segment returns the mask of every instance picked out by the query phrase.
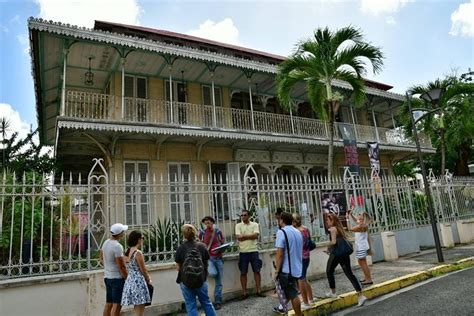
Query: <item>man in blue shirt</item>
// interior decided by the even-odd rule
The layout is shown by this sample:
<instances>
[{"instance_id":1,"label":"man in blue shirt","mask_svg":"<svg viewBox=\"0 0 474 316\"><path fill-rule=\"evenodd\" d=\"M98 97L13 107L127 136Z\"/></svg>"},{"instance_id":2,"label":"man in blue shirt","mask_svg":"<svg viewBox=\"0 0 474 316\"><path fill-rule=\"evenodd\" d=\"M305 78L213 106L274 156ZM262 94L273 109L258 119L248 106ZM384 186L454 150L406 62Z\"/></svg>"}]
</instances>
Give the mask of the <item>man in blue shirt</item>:
<instances>
[{"instance_id":1,"label":"man in blue shirt","mask_svg":"<svg viewBox=\"0 0 474 316\"><path fill-rule=\"evenodd\" d=\"M301 315L301 303L298 296L298 280L301 276L302 272L302 260L303 240L301 232L292 226L293 218L292 213L282 212L279 223L281 229L277 232L275 244L276 250L277 248L275 261L276 269L276 274L287 299L291 301L296 316Z\"/></svg>"}]
</instances>

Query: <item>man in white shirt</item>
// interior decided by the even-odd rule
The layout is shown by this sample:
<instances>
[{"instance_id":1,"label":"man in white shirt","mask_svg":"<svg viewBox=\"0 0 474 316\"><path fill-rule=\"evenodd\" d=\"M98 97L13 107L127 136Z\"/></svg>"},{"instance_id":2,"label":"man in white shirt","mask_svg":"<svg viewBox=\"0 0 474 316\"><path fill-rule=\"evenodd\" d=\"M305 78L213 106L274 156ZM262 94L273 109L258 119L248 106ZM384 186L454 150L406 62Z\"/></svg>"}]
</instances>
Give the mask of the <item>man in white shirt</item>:
<instances>
[{"instance_id":1,"label":"man in white shirt","mask_svg":"<svg viewBox=\"0 0 474 316\"><path fill-rule=\"evenodd\" d=\"M103 312L103 316L120 316L121 304L122 293L127 273L123 251L123 247L118 241L123 238L129 226L118 223L111 225L110 230L112 236L104 242L100 251L100 260L104 268L104 280L106 288L106 304Z\"/></svg>"}]
</instances>

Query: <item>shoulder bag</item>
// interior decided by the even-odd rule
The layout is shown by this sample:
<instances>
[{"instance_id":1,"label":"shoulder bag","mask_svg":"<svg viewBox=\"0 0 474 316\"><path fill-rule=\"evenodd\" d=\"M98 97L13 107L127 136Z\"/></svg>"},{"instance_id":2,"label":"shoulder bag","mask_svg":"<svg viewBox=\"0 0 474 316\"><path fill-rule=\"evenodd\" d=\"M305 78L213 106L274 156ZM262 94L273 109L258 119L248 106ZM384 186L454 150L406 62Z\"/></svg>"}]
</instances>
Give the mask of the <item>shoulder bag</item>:
<instances>
[{"instance_id":1,"label":"shoulder bag","mask_svg":"<svg viewBox=\"0 0 474 316\"><path fill-rule=\"evenodd\" d=\"M337 240L335 247L333 247L332 254L336 257L341 257L348 256L353 253L353 247L351 243L345 238L340 236Z\"/></svg>"}]
</instances>

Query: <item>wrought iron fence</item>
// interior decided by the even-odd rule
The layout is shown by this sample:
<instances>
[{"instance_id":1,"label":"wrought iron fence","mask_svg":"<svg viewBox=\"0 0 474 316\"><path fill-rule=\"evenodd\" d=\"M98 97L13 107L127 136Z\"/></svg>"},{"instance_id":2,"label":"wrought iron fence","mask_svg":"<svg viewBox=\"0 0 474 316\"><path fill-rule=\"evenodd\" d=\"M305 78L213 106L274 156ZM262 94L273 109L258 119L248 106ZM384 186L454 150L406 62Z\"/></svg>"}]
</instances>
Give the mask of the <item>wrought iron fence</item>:
<instances>
[{"instance_id":1,"label":"wrought iron fence","mask_svg":"<svg viewBox=\"0 0 474 316\"><path fill-rule=\"evenodd\" d=\"M101 160L95 160L94 166L87 176L62 175L58 177L28 173L20 175L4 173L1 181L0 194L0 278L8 278L99 269L98 250L108 235L108 227L115 222L121 222L129 225L131 230L141 229L145 236L144 254L148 262L172 262L175 250L181 241L180 226L186 222L201 228L201 219L207 215L213 216L228 242L234 239L234 226L240 219L239 214L244 208L249 210L253 220L260 224L259 244L263 248L273 246L277 225L274 215L278 207L290 212L298 212L302 217L303 224L309 228L313 237L320 241L326 240L325 217L330 212L339 213L344 222L344 213L348 207L367 211L373 218L371 230L375 232L407 229L429 223L426 211L426 198L419 183L405 178L385 177L379 179L357 178L351 183L336 177L329 179L323 177L296 175L259 174L253 163L243 167L241 177L173 174L172 175L139 173L135 180L129 173L122 176L107 174ZM441 222L474 217L474 178L431 178L431 186L438 217Z\"/></svg>"}]
</instances>

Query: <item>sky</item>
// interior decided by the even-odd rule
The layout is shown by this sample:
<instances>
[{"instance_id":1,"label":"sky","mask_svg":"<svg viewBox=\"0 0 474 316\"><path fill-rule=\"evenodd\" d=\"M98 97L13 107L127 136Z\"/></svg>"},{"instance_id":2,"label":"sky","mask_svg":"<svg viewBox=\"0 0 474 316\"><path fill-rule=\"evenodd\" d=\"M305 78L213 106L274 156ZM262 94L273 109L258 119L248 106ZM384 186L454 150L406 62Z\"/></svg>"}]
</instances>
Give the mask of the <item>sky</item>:
<instances>
[{"instance_id":1,"label":"sky","mask_svg":"<svg viewBox=\"0 0 474 316\"><path fill-rule=\"evenodd\" d=\"M10 133L16 131L23 135L37 126L34 91L29 52L27 20L30 16L82 26L93 27L94 19L106 21L137 25L179 32L256 49L285 56L290 55L298 41L309 38L317 27L327 27L334 29L352 25L362 30L366 40L381 48L385 56L383 70L377 75L369 73L368 78L395 86L391 91L402 93L413 84L422 84L455 71L462 73L474 67L474 0L329 0L295 1L291 0L255 1L243 0L239 1L217 0L200 1L86 0L0 0L0 117L7 117L11 123Z\"/></svg>"}]
</instances>

